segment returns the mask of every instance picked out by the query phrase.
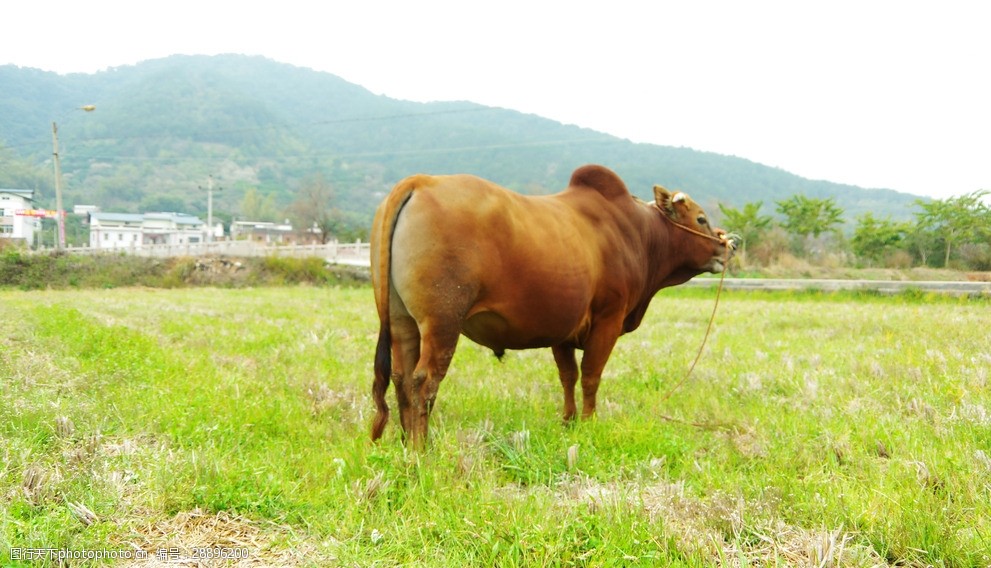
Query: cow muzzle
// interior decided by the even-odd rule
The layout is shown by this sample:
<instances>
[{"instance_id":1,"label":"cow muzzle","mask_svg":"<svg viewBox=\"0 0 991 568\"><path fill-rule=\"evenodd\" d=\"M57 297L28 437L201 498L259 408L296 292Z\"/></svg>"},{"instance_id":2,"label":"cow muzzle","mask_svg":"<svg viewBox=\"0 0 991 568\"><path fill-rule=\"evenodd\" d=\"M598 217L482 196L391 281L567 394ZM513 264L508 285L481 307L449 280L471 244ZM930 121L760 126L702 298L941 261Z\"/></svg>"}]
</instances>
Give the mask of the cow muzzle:
<instances>
[{"instance_id":1,"label":"cow muzzle","mask_svg":"<svg viewBox=\"0 0 991 568\"><path fill-rule=\"evenodd\" d=\"M739 248L743 241L742 237L740 235L733 233L725 233L721 235L721 238L729 250L731 255Z\"/></svg>"},{"instance_id":2,"label":"cow muzzle","mask_svg":"<svg viewBox=\"0 0 991 568\"><path fill-rule=\"evenodd\" d=\"M727 267L729 260L734 256L735 252L742 243L742 239L738 234L728 233L717 229L716 236L723 245L703 270L712 273L719 273L724 271Z\"/></svg>"}]
</instances>

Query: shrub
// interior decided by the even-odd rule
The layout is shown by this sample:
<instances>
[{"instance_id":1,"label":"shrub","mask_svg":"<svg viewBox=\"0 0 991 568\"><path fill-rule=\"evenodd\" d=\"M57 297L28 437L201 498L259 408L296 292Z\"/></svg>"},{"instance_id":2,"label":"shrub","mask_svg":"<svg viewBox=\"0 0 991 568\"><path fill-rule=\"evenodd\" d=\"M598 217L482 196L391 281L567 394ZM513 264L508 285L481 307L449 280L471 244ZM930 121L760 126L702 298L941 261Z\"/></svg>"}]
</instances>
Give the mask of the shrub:
<instances>
[{"instance_id":1,"label":"shrub","mask_svg":"<svg viewBox=\"0 0 991 568\"><path fill-rule=\"evenodd\" d=\"M353 285L368 282L368 269L327 265L323 258L311 257L304 258L270 257L259 259L232 259L220 257L180 257L165 259L144 258L125 255L97 255L89 256L60 253L42 254L26 254L10 248L0 252L0 287L27 289L104 288L135 286L174 288L194 286L239 287L255 285L263 286L289 284L333 285Z\"/></svg>"},{"instance_id":2,"label":"shrub","mask_svg":"<svg viewBox=\"0 0 991 568\"><path fill-rule=\"evenodd\" d=\"M268 256L264 258L262 266L265 270L266 275L280 283L288 283L297 284L301 283L322 284L330 283L329 272L323 259L315 257L300 258Z\"/></svg>"},{"instance_id":3,"label":"shrub","mask_svg":"<svg viewBox=\"0 0 991 568\"><path fill-rule=\"evenodd\" d=\"M991 270L991 244L987 243L968 243L960 246L958 250L959 256L965 267L969 269L981 271Z\"/></svg>"},{"instance_id":4,"label":"shrub","mask_svg":"<svg viewBox=\"0 0 991 568\"><path fill-rule=\"evenodd\" d=\"M786 232L778 226L766 233L758 244L750 249L749 260L757 265L766 267L777 263L783 254L789 254L789 238Z\"/></svg>"},{"instance_id":5,"label":"shrub","mask_svg":"<svg viewBox=\"0 0 991 568\"><path fill-rule=\"evenodd\" d=\"M908 269L912 267L913 263L913 258L911 254L904 250L895 250L890 252L886 255L883 263L886 268L901 269Z\"/></svg>"}]
</instances>

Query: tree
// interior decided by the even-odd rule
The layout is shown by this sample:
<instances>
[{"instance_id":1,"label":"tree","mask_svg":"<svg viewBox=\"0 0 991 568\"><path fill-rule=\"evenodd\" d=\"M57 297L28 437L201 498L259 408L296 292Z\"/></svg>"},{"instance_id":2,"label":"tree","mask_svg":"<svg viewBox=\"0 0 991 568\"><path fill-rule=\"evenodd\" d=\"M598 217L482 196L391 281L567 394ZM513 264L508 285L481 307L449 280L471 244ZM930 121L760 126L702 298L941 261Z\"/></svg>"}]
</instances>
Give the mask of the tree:
<instances>
[{"instance_id":1,"label":"tree","mask_svg":"<svg viewBox=\"0 0 991 568\"><path fill-rule=\"evenodd\" d=\"M0 142L0 187L5 188L40 189L44 188L51 196L52 177L50 172L34 166L25 160L17 158L12 151ZM38 197L38 193L36 190L36 200Z\"/></svg>"},{"instance_id":2,"label":"tree","mask_svg":"<svg viewBox=\"0 0 991 568\"><path fill-rule=\"evenodd\" d=\"M275 205L274 196L271 194L264 196L255 188L249 188L245 194L240 204L240 212L243 219L254 221L277 221L277 210Z\"/></svg>"},{"instance_id":3,"label":"tree","mask_svg":"<svg viewBox=\"0 0 991 568\"><path fill-rule=\"evenodd\" d=\"M842 216L843 210L837 207L833 198L819 199L806 197L800 194L792 196L789 200L775 202L778 206L778 212L784 216L785 220L782 224L790 233L804 237L811 236L818 237L824 233L834 230L836 226L842 223Z\"/></svg>"},{"instance_id":4,"label":"tree","mask_svg":"<svg viewBox=\"0 0 991 568\"><path fill-rule=\"evenodd\" d=\"M335 207L330 210L330 220L329 233L333 235L341 242L354 242L360 240L367 242L369 235L369 227L366 219L359 215L353 213L345 212Z\"/></svg>"},{"instance_id":5,"label":"tree","mask_svg":"<svg viewBox=\"0 0 991 568\"><path fill-rule=\"evenodd\" d=\"M948 266L952 251L961 244L977 242L991 238L991 209L983 200L990 193L984 189L960 196L926 202L917 199L915 203L923 209L916 214L918 232L931 236L928 241L942 242L944 254L943 267Z\"/></svg>"},{"instance_id":6,"label":"tree","mask_svg":"<svg viewBox=\"0 0 991 568\"><path fill-rule=\"evenodd\" d=\"M166 195L155 195L157 196L146 197L143 199L139 208L140 211L157 212L187 212L187 205L185 201L179 197Z\"/></svg>"},{"instance_id":7,"label":"tree","mask_svg":"<svg viewBox=\"0 0 991 568\"><path fill-rule=\"evenodd\" d=\"M748 243L755 244L763 232L768 229L772 221L772 217L760 215L759 211L762 206L762 201L745 203L742 210L719 204L719 208L725 218L724 229L738 234L742 237L741 255L745 260Z\"/></svg>"},{"instance_id":8,"label":"tree","mask_svg":"<svg viewBox=\"0 0 991 568\"><path fill-rule=\"evenodd\" d=\"M883 260L885 256L905 242L909 229L908 224L894 222L890 218L882 219L875 218L872 213L866 213L858 218L858 223L851 243L854 253L869 262L878 262Z\"/></svg>"},{"instance_id":9,"label":"tree","mask_svg":"<svg viewBox=\"0 0 991 568\"><path fill-rule=\"evenodd\" d=\"M322 174L317 174L304 180L295 200L290 205L288 211L294 225L298 231L307 231L314 229L318 232L322 243L326 243L330 238L335 220L334 208L332 206L335 197L333 188Z\"/></svg>"},{"instance_id":10,"label":"tree","mask_svg":"<svg viewBox=\"0 0 991 568\"><path fill-rule=\"evenodd\" d=\"M781 225L791 234L797 238L800 249L806 249L809 238L817 238L824 234L832 232L842 223L842 216L843 210L836 206L834 198L819 199L797 194L787 200L776 202L778 212L786 218Z\"/></svg>"}]
</instances>

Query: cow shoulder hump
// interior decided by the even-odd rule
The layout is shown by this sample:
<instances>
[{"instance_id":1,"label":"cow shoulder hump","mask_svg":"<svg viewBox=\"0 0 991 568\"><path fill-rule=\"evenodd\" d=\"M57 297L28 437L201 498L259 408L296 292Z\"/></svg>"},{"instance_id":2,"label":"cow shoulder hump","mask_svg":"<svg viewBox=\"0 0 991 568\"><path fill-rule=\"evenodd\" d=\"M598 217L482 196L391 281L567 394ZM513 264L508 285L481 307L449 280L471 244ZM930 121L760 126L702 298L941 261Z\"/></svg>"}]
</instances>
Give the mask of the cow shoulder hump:
<instances>
[{"instance_id":1,"label":"cow shoulder hump","mask_svg":"<svg viewBox=\"0 0 991 568\"><path fill-rule=\"evenodd\" d=\"M630 195L626 185L616 173L606 167L598 165L587 165L574 170L568 186L576 188L588 188L596 191L608 199L620 197L626 197Z\"/></svg>"}]
</instances>

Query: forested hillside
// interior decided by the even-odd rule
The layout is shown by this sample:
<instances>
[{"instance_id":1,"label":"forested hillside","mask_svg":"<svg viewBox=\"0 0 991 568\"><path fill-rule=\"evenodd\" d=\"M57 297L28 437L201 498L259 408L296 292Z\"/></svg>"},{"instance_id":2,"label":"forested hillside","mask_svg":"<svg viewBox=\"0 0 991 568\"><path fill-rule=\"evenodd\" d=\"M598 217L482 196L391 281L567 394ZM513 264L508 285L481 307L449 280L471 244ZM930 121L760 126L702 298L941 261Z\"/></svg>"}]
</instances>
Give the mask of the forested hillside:
<instances>
[{"instance_id":1,"label":"forested hillside","mask_svg":"<svg viewBox=\"0 0 991 568\"><path fill-rule=\"evenodd\" d=\"M37 188L43 205L53 204L51 121L58 121L66 205L95 204L108 211L173 210L204 215L208 176L216 182L215 212L221 219L249 215L244 201L267 200L266 216L283 216L301 188L318 178L330 188L334 207L349 213L354 223L365 223L378 200L398 179L415 172L477 174L524 193L545 193L560 190L575 167L595 161L616 169L636 194L647 199L654 182L689 192L718 216L716 202L734 206L762 200L767 206L796 194L834 199L850 222L864 212L901 219L910 217L915 196L887 190L873 190L806 179L746 160L688 149L633 143L612 136L509 110L486 107L469 102L414 103L376 95L336 76L252 56L175 56L91 74L61 75L10 66L0 67L0 186ZM73 110L86 103L98 106L92 114Z\"/></svg>"}]
</instances>

